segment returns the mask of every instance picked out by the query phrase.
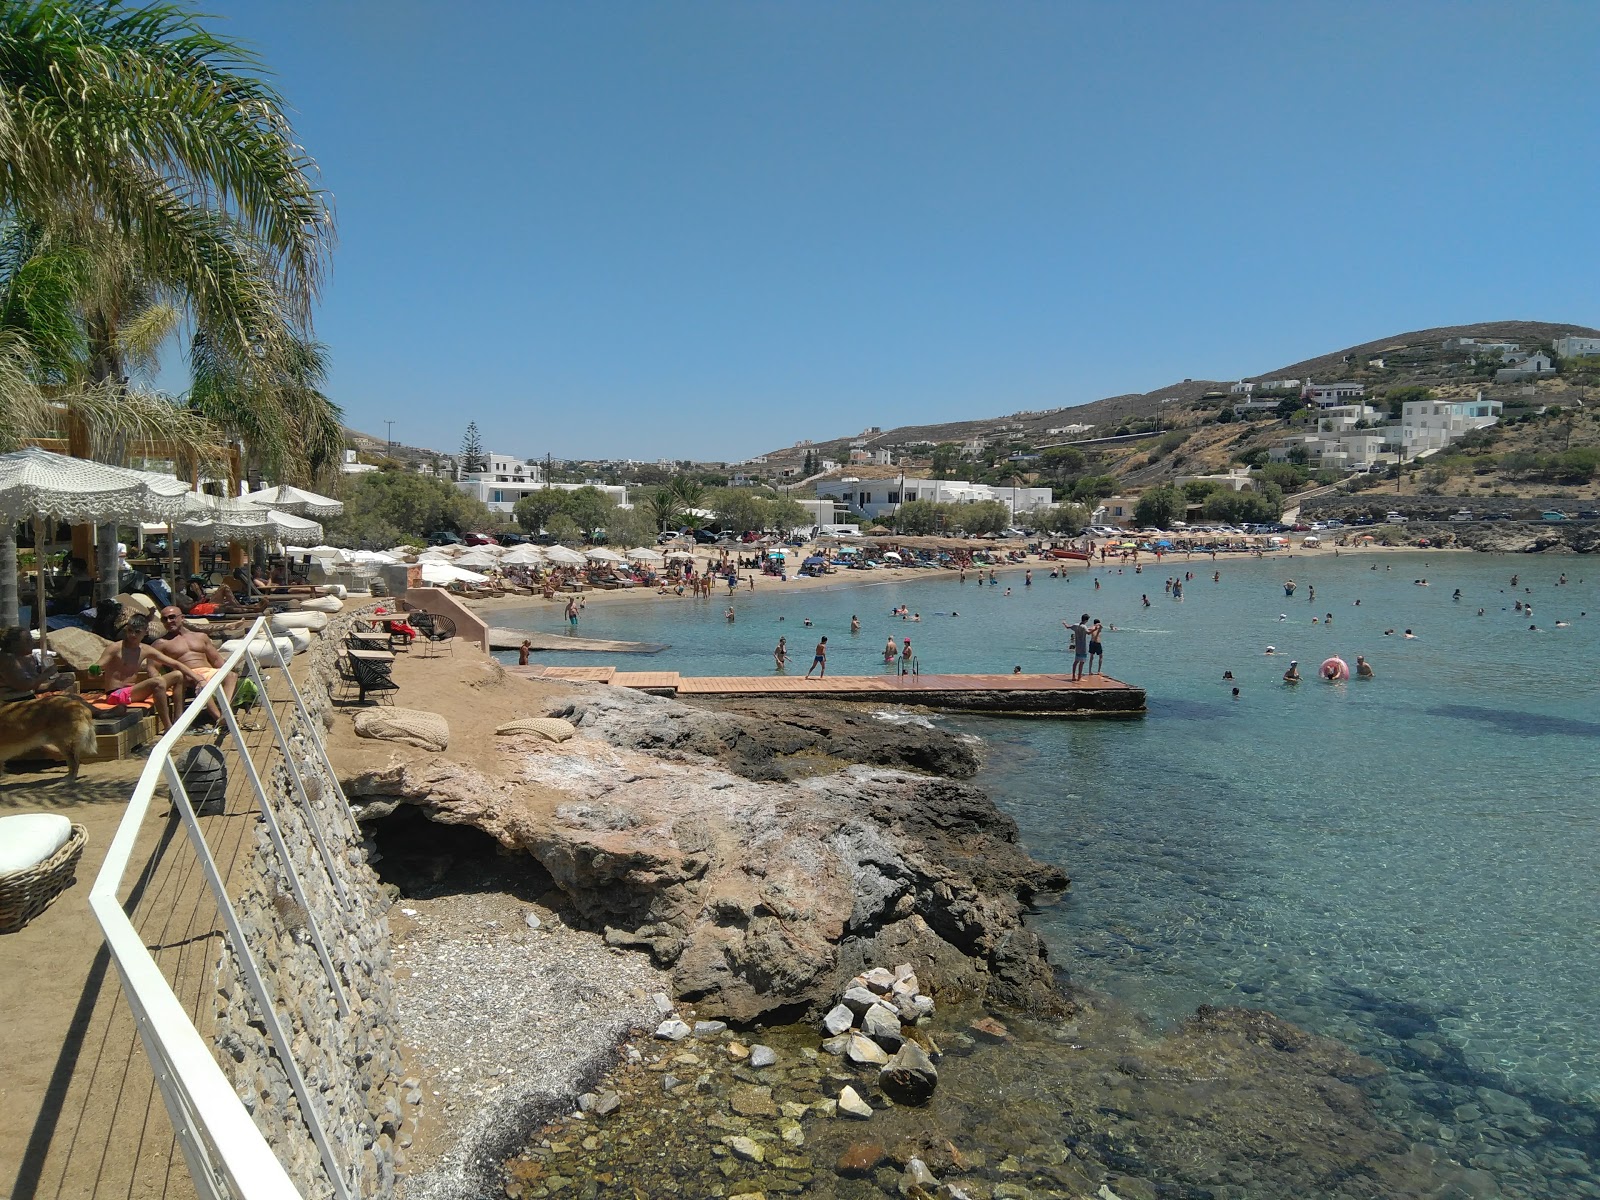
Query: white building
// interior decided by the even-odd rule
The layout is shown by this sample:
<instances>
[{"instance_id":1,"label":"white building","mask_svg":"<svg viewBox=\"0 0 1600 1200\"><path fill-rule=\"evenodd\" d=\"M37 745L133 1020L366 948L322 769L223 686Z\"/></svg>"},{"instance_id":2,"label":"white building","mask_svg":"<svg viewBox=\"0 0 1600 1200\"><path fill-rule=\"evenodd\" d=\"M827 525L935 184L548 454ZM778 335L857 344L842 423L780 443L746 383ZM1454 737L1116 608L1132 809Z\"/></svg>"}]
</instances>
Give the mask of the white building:
<instances>
[{"instance_id":1,"label":"white building","mask_svg":"<svg viewBox=\"0 0 1600 1200\"><path fill-rule=\"evenodd\" d=\"M1562 358L1583 357L1600 355L1600 337L1567 336L1553 340L1553 347L1556 355Z\"/></svg>"},{"instance_id":2,"label":"white building","mask_svg":"<svg viewBox=\"0 0 1600 1200\"><path fill-rule=\"evenodd\" d=\"M1095 426L1088 424L1077 423L1064 426L1045 429L1046 436L1073 436L1090 432Z\"/></svg>"},{"instance_id":3,"label":"white building","mask_svg":"<svg viewBox=\"0 0 1600 1200\"><path fill-rule=\"evenodd\" d=\"M920 500L948 504L958 504L995 501L1005 504L1013 514L1026 513L1053 504L1051 488L1003 487L953 480L940 480L894 477L870 480L846 477L838 480L819 481L816 486L818 498L839 500L851 509L859 511L874 519L894 512L900 504Z\"/></svg>"},{"instance_id":4,"label":"white building","mask_svg":"<svg viewBox=\"0 0 1600 1200\"><path fill-rule=\"evenodd\" d=\"M344 458L341 464L341 472L347 475L364 474L380 469L373 464L364 464L357 461L357 451L353 449L345 449Z\"/></svg>"},{"instance_id":5,"label":"white building","mask_svg":"<svg viewBox=\"0 0 1600 1200\"><path fill-rule=\"evenodd\" d=\"M1298 389L1302 386L1302 380L1298 378L1283 378L1271 380L1259 380L1254 384L1257 389L1265 391L1292 391Z\"/></svg>"},{"instance_id":6,"label":"white building","mask_svg":"<svg viewBox=\"0 0 1600 1200\"><path fill-rule=\"evenodd\" d=\"M491 452L484 456L482 470L458 473L457 488L484 503L493 512L510 513L521 495L544 488L542 471L538 464Z\"/></svg>"},{"instance_id":7,"label":"white building","mask_svg":"<svg viewBox=\"0 0 1600 1200\"><path fill-rule=\"evenodd\" d=\"M1495 424L1499 421L1503 407L1501 401L1485 400L1480 393L1474 401L1449 401L1433 400L1406 402L1402 408L1399 444L1404 455L1410 458L1426 451L1442 449L1472 431Z\"/></svg>"},{"instance_id":8,"label":"white building","mask_svg":"<svg viewBox=\"0 0 1600 1200\"><path fill-rule=\"evenodd\" d=\"M1319 407L1326 407L1346 404L1353 400L1357 400L1364 396L1365 384L1351 381L1342 381L1333 383L1319 384L1308 382L1303 390L1303 396Z\"/></svg>"},{"instance_id":9,"label":"white building","mask_svg":"<svg viewBox=\"0 0 1600 1200\"><path fill-rule=\"evenodd\" d=\"M1250 381L1241 380L1230 386L1230 392L1234 394L1247 395L1251 394L1257 385Z\"/></svg>"},{"instance_id":10,"label":"white building","mask_svg":"<svg viewBox=\"0 0 1600 1200\"><path fill-rule=\"evenodd\" d=\"M1555 374L1554 362L1549 356L1541 350L1525 357L1516 365L1497 370L1495 374L1495 382L1514 382L1545 377Z\"/></svg>"},{"instance_id":11,"label":"white building","mask_svg":"<svg viewBox=\"0 0 1600 1200\"><path fill-rule=\"evenodd\" d=\"M1232 407L1235 414L1254 412L1267 412L1276 410L1281 401L1277 399L1252 400L1235 403Z\"/></svg>"},{"instance_id":12,"label":"white building","mask_svg":"<svg viewBox=\"0 0 1600 1200\"><path fill-rule=\"evenodd\" d=\"M1321 410L1317 415L1317 432L1321 435L1338 435L1352 430L1357 425L1363 422L1370 423L1379 420L1382 415L1378 409L1364 404L1331 406Z\"/></svg>"}]
</instances>

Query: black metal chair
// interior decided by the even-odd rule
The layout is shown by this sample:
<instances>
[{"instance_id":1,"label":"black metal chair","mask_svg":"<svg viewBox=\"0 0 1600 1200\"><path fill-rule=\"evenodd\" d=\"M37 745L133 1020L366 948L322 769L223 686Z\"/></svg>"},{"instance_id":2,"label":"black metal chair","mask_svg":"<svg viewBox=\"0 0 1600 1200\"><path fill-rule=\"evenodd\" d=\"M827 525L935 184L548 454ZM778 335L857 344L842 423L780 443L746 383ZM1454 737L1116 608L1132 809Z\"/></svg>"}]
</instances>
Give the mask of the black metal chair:
<instances>
[{"instance_id":1,"label":"black metal chair","mask_svg":"<svg viewBox=\"0 0 1600 1200\"><path fill-rule=\"evenodd\" d=\"M388 664L357 657L349 659L358 689L360 703L366 703L370 693L377 697L379 703L383 703L383 697L399 690L399 686L391 677ZM392 695L388 701L392 704Z\"/></svg>"},{"instance_id":2,"label":"black metal chair","mask_svg":"<svg viewBox=\"0 0 1600 1200\"><path fill-rule=\"evenodd\" d=\"M411 623L430 650L434 646L441 643L445 644L453 655L453 641L456 635L456 627L453 619L442 615L420 610L414 610L407 614Z\"/></svg>"}]
</instances>

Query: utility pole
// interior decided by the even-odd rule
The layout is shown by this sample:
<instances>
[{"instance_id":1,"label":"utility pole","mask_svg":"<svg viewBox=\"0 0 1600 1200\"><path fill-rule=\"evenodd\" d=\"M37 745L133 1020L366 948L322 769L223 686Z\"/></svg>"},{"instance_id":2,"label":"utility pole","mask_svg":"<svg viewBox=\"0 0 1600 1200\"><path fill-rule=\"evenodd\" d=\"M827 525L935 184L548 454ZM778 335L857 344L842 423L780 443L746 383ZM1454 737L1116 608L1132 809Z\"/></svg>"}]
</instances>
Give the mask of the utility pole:
<instances>
[{"instance_id":1,"label":"utility pole","mask_svg":"<svg viewBox=\"0 0 1600 1200\"><path fill-rule=\"evenodd\" d=\"M385 423L387 427L387 443L390 448L393 448L392 427L395 422L391 419L386 419Z\"/></svg>"}]
</instances>

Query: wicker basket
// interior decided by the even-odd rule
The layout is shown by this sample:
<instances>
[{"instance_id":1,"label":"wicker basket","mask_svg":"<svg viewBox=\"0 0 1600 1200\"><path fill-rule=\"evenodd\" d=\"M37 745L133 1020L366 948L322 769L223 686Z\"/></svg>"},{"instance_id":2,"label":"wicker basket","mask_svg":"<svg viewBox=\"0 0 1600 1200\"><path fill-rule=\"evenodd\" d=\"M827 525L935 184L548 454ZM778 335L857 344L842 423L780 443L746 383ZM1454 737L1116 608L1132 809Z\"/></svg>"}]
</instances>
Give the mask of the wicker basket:
<instances>
[{"instance_id":1,"label":"wicker basket","mask_svg":"<svg viewBox=\"0 0 1600 1200\"><path fill-rule=\"evenodd\" d=\"M75 869L87 839L84 825L73 823L70 837L54 854L34 867L0 876L0 934L19 931L47 907L55 897L75 881Z\"/></svg>"}]
</instances>

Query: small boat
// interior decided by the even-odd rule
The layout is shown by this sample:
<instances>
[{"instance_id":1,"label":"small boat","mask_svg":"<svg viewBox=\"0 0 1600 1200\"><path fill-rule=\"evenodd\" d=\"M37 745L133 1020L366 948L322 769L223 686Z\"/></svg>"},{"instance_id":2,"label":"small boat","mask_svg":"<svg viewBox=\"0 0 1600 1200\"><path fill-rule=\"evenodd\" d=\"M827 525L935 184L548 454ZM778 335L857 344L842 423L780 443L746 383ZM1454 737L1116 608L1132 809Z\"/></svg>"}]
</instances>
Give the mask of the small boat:
<instances>
[{"instance_id":1,"label":"small boat","mask_svg":"<svg viewBox=\"0 0 1600 1200\"><path fill-rule=\"evenodd\" d=\"M1043 553L1043 557L1050 559L1064 559L1082 561L1090 561L1090 556L1087 552L1058 548L1053 548Z\"/></svg>"}]
</instances>

